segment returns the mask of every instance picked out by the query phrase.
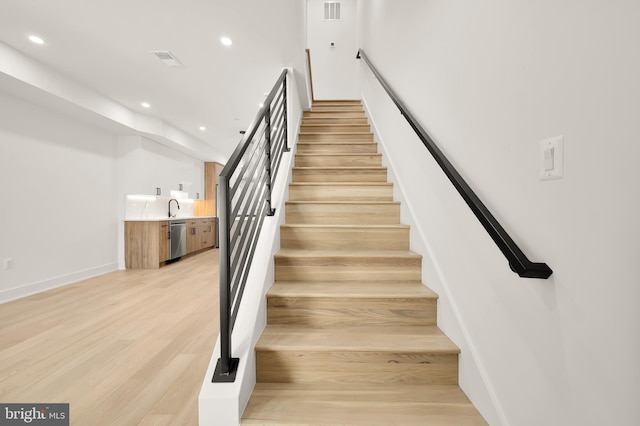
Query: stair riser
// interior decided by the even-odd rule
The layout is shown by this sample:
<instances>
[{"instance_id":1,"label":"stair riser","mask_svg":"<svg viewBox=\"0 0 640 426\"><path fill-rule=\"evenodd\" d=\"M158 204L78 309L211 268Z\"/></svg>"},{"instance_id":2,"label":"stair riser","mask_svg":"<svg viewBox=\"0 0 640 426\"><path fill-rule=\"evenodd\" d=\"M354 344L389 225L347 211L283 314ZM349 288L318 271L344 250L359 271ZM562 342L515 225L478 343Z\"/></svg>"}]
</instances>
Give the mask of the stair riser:
<instances>
[{"instance_id":1,"label":"stair riser","mask_svg":"<svg viewBox=\"0 0 640 426\"><path fill-rule=\"evenodd\" d=\"M357 105L359 104L353 105L346 104L338 105L322 105L314 104L312 108L312 112L316 112L329 111L333 112L336 111L360 111L364 112L362 105Z\"/></svg>"},{"instance_id":2,"label":"stair riser","mask_svg":"<svg viewBox=\"0 0 640 426\"><path fill-rule=\"evenodd\" d=\"M381 384L458 384L458 354L436 354L414 353L338 351L268 351L256 350L257 382L286 383L336 383Z\"/></svg>"},{"instance_id":3,"label":"stair riser","mask_svg":"<svg viewBox=\"0 0 640 426\"><path fill-rule=\"evenodd\" d=\"M341 250L355 250L375 248L381 250L409 250L409 228L380 228L376 229L356 228L319 228L281 227L281 247L293 249L324 250L336 249Z\"/></svg>"},{"instance_id":4,"label":"stair riser","mask_svg":"<svg viewBox=\"0 0 640 426\"><path fill-rule=\"evenodd\" d=\"M370 132L370 127L368 124L358 125L342 125L338 124L326 125L315 125L302 123L301 127L300 132L304 133L315 132L329 132L327 133L336 132L366 132L364 133Z\"/></svg>"},{"instance_id":5,"label":"stair riser","mask_svg":"<svg viewBox=\"0 0 640 426\"><path fill-rule=\"evenodd\" d=\"M408 325L436 325L436 300L427 298L347 298L343 297L339 298L306 297L298 298L269 297L267 304L267 323L272 324L292 324L319 327L374 325Z\"/></svg>"},{"instance_id":6,"label":"stair riser","mask_svg":"<svg viewBox=\"0 0 640 426\"><path fill-rule=\"evenodd\" d=\"M308 257L304 258L276 256L275 261L275 279L279 281L404 281L421 281L421 259L414 257L355 257Z\"/></svg>"},{"instance_id":7,"label":"stair riser","mask_svg":"<svg viewBox=\"0 0 640 426\"><path fill-rule=\"evenodd\" d=\"M354 105L359 106L362 108L362 102L359 100L314 100L312 104L312 107L321 106L335 106L350 105L350 106Z\"/></svg>"},{"instance_id":8,"label":"stair riser","mask_svg":"<svg viewBox=\"0 0 640 426\"><path fill-rule=\"evenodd\" d=\"M287 204L285 210L286 222L293 224L395 224L400 223L400 204L372 204L368 205L356 204L351 205L337 204L299 204Z\"/></svg>"},{"instance_id":9,"label":"stair riser","mask_svg":"<svg viewBox=\"0 0 640 426\"><path fill-rule=\"evenodd\" d=\"M299 142L315 142L313 143L322 142L373 142L373 134L369 132L361 132L359 133L299 133Z\"/></svg>"},{"instance_id":10,"label":"stair riser","mask_svg":"<svg viewBox=\"0 0 640 426\"><path fill-rule=\"evenodd\" d=\"M276 279L284 281L357 281L361 280L378 281L415 281L421 279L421 272L419 267L412 267L398 266L394 267L377 265L372 265L350 266L334 265L320 266L276 266Z\"/></svg>"},{"instance_id":11,"label":"stair riser","mask_svg":"<svg viewBox=\"0 0 640 426\"><path fill-rule=\"evenodd\" d=\"M379 167L382 163L382 158L381 154L371 154L367 155L296 155L295 162L296 167L368 167Z\"/></svg>"},{"instance_id":12,"label":"stair riser","mask_svg":"<svg viewBox=\"0 0 640 426\"><path fill-rule=\"evenodd\" d=\"M361 118L353 117L352 118L346 117L341 117L333 118L329 117L325 118L310 117L306 117L302 119L302 125L341 125L369 125L367 117L359 117Z\"/></svg>"},{"instance_id":13,"label":"stair riser","mask_svg":"<svg viewBox=\"0 0 640 426\"><path fill-rule=\"evenodd\" d=\"M290 185L289 190L289 200L294 201L392 201L393 197L393 189L391 185L380 184L382 185L375 185L361 186L353 185L303 185L305 186Z\"/></svg>"},{"instance_id":14,"label":"stair riser","mask_svg":"<svg viewBox=\"0 0 640 426\"><path fill-rule=\"evenodd\" d=\"M331 425L343 425L347 419L350 426L393 425L488 426L486 422L461 390L456 385L428 385L424 386L390 385L379 386L336 384L326 384L322 386L312 386L304 384L280 384L258 383L243 414L242 425L276 426L289 425L305 426L318 425L315 419L322 418L322 424Z\"/></svg>"},{"instance_id":15,"label":"stair riser","mask_svg":"<svg viewBox=\"0 0 640 426\"><path fill-rule=\"evenodd\" d=\"M292 177L293 182L387 182L387 172L386 168L355 168L351 169L329 168L293 168Z\"/></svg>"},{"instance_id":16,"label":"stair riser","mask_svg":"<svg viewBox=\"0 0 640 426\"><path fill-rule=\"evenodd\" d=\"M360 143L356 144L352 143L326 143L311 142L307 143L297 143L297 153L306 154L338 154L361 153L377 153L377 143Z\"/></svg>"},{"instance_id":17,"label":"stair riser","mask_svg":"<svg viewBox=\"0 0 640 426\"><path fill-rule=\"evenodd\" d=\"M364 111L360 110L361 111L303 111L303 118L350 118L366 118Z\"/></svg>"}]
</instances>

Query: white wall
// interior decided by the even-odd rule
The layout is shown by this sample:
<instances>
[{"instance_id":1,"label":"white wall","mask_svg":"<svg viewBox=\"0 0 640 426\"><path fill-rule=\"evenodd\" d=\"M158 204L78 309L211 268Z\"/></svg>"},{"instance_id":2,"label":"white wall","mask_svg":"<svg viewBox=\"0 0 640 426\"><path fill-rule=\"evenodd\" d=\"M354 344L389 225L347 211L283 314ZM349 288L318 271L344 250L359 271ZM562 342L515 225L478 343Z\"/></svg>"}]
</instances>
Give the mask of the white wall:
<instances>
[{"instance_id":1,"label":"white wall","mask_svg":"<svg viewBox=\"0 0 640 426\"><path fill-rule=\"evenodd\" d=\"M640 210L637 123L640 112L640 60L638 48L640 3L634 2L510 2L494 0L472 2L372 0L361 3L360 40L366 53L482 199L532 261L546 261L555 272L548 281L519 278L509 270L506 261L367 70L361 71L362 92L398 183L398 196L408 199L403 206L403 219L415 222L411 244L426 255L425 282L441 294L440 326L463 348L460 383L491 424L528 425L634 425L640 423L640 363L640 281L635 265L640 249ZM565 137L564 179L544 182L538 180L538 141L561 134Z\"/></svg>"},{"instance_id":2,"label":"white wall","mask_svg":"<svg viewBox=\"0 0 640 426\"><path fill-rule=\"evenodd\" d=\"M307 46L310 50L314 95L316 100L329 99L359 99L358 84L358 64L355 58L357 51L357 0L340 0L341 6L341 20L335 21L324 21L324 0L307 0ZM330 47L331 42L335 42L335 47Z\"/></svg>"},{"instance_id":3,"label":"white wall","mask_svg":"<svg viewBox=\"0 0 640 426\"><path fill-rule=\"evenodd\" d=\"M2 230L0 241L0 261L13 257L15 269L4 271L4 261L0 266L0 303L26 295L116 269L117 214L115 185L116 162L115 135L80 124L70 119L0 92L0 178L3 202L0 211Z\"/></svg>"},{"instance_id":4,"label":"white wall","mask_svg":"<svg viewBox=\"0 0 640 426\"><path fill-rule=\"evenodd\" d=\"M196 193L200 193L200 198L204 200L204 162L140 136L119 136L118 141L118 149L121 178L123 185L122 190L124 194L141 194L156 195L156 187L161 188L162 196L169 196L171 190L178 190L181 183L184 191L189 192L189 198L196 198Z\"/></svg>"}]
</instances>

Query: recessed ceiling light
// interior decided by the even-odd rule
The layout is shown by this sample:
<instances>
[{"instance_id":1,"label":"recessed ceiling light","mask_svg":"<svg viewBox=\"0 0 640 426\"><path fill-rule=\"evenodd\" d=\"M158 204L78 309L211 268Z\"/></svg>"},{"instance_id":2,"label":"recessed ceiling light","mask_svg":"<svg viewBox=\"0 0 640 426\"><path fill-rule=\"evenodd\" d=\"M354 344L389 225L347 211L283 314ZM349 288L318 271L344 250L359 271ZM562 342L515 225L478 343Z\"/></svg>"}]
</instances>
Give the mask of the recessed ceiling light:
<instances>
[{"instance_id":1,"label":"recessed ceiling light","mask_svg":"<svg viewBox=\"0 0 640 426\"><path fill-rule=\"evenodd\" d=\"M145 108L150 108L151 105L147 102L143 102L142 101L141 106Z\"/></svg>"},{"instance_id":2,"label":"recessed ceiling light","mask_svg":"<svg viewBox=\"0 0 640 426\"><path fill-rule=\"evenodd\" d=\"M264 105L264 103L260 103L259 106L259 108L262 108Z\"/></svg>"},{"instance_id":3,"label":"recessed ceiling light","mask_svg":"<svg viewBox=\"0 0 640 426\"><path fill-rule=\"evenodd\" d=\"M35 35L31 35L28 37L31 42L35 44L42 45L44 44L44 40L40 37Z\"/></svg>"},{"instance_id":4,"label":"recessed ceiling light","mask_svg":"<svg viewBox=\"0 0 640 426\"><path fill-rule=\"evenodd\" d=\"M200 125L199 130L204 131L206 131L206 127L205 126L201 126Z\"/></svg>"},{"instance_id":5,"label":"recessed ceiling light","mask_svg":"<svg viewBox=\"0 0 640 426\"><path fill-rule=\"evenodd\" d=\"M228 37L221 37L221 39L220 40L223 45L228 46L232 45L232 40Z\"/></svg>"}]
</instances>

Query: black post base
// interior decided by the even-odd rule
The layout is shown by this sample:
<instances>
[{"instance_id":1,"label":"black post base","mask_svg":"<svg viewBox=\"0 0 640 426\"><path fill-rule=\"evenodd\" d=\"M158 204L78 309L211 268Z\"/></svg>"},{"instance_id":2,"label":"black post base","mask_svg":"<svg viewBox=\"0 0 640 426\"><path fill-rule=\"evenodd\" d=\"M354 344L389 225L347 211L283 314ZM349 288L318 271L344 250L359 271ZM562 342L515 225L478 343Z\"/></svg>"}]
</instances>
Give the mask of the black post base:
<instances>
[{"instance_id":1,"label":"black post base","mask_svg":"<svg viewBox=\"0 0 640 426\"><path fill-rule=\"evenodd\" d=\"M212 382L217 383L227 383L234 382L235 380L239 362L239 358L230 358L230 369L229 373L225 374L221 374L221 359L218 359L217 363L212 380Z\"/></svg>"}]
</instances>

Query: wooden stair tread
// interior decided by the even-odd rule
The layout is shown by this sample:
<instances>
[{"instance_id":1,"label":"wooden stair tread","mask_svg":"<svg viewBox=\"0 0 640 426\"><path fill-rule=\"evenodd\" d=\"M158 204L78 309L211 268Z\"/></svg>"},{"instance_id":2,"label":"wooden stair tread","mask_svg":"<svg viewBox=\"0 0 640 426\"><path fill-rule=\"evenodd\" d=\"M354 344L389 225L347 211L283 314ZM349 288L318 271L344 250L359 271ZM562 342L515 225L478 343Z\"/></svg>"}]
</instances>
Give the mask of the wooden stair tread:
<instances>
[{"instance_id":1,"label":"wooden stair tread","mask_svg":"<svg viewBox=\"0 0 640 426\"><path fill-rule=\"evenodd\" d=\"M391 186L394 184L387 182L292 182L289 186L324 186L328 185L333 186L351 186L355 185L360 186Z\"/></svg>"},{"instance_id":2,"label":"wooden stair tread","mask_svg":"<svg viewBox=\"0 0 640 426\"><path fill-rule=\"evenodd\" d=\"M358 131L350 132L346 131L330 132L319 132L313 131L307 132L301 131L300 130L299 135L320 135L324 136L341 135L371 135L371 131Z\"/></svg>"},{"instance_id":3,"label":"wooden stair tread","mask_svg":"<svg viewBox=\"0 0 640 426\"><path fill-rule=\"evenodd\" d=\"M342 183L359 182L380 182L387 183L387 168L383 166L300 166L292 168L293 179L295 183L302 182L338 182Z\"/></svg>"},{"instance_id":4,"label":"wooden stair tread","mask_svg":"<svg viewBox=\"0 0 640 426\"><path fill-rule=\"evenodd\" d=\"M367 225L371 224L388 225L395 225L400 224L400 203L392 201L366 201L348 199L344 201L286 201L285 206L285 219L287 224L348 225Z\"/></svg>"},{"instance_id":5,"label":"wooden stair tread","mask_svg":"<svg viewBox=\"0 0 640 426\"><path fill-rule=\"evenodd\" d=\"M331 103L335 102L340 103L354 103L361 104L361 100L359 99L313 99L313 104Z\"/></svg>"},{"instance_id":6,"label":"wooden stair tread","mask_svg":"<svg viewBox=\"0 0 640 426\"><path fill-rule=\"evenodd\" d=\"M304 123L304 121L301 125L301 128L308 127L306 126L313 127L320 127L320 128L324 127L331 128L337 126L335 125L346 126L353 126L354 128L363 127L369 127L369 125L367 124L342 124L326 123L312 124Z\"/></svg>"},{"instance_id":7,"label":"wooden stair tread","mask_svg":"<svg viewBox=\"0 0 640 426\"><path fill-rule=\"evenodd\" d=\"M377 143L372 141L350 141L346 142L342 141L325 141L319 142L299 141L296 145L313 145L311 146L321 145L342 146L347 144L350 145L377 145ZM323 133L318 133L321 134Z\"/></svg>"},{"instance_id":8,"label":"wooden stair tread","mask_svg":"<svg viewBox=\"0 0 640 426\"><path fill-rule=\"evenodd\" d=\"M371 229L410 229L409 225L401 224L320 224L305 224L289 223L281 224L281 228L303 228L320 229L318 230L327 229L364 229L362 230Z\"/></svg>"},{"instance_id":9,"label":"wooden stair tread","mask_svg":"<svg viewBox=\"0 0 640 426\"><path fill-rule=\"evenodd\" d=\"M279 425L293 424L298 425L380 425L447 425L474 426L487 424L457 385L394 385L330 384L319 383L311 385L300 383L257 383L254 389L254 393L243 415L242 424Z\"/></svg>"},{"instance_id":10,"label":"wooden stair tread","mask_svg":"<svg viewBox=\"0 0 640 426\"><path fill-rule=\"evenodd\" d=\"M298 282L292 281L282 282L276 281L268 292L268 297L336 297L363 298L370 297L393 298L424 298L437 299L438 295L420 282L312 282Z\"/></svg>"},{"instance_id":11,"label":"wooden stair tread","mask_svg":"<svg viewBox=\"0 0 640 426\"><path fill-rule=\"evenodd\" d=\"M330 258L341 257L364 258L380 257L397 258L412 258L421 259L422 255L409 250L315 250L281 249L274 255L276 259L278 258L309 258L326 257Z\"/></svg>"},{"instance_id":12,"label":"wooden stair tread","mask_svg":"<svg viewBox=\"0 0 640 426\"><path fill-rule=\"evenodd\" d=\"M322 109L313 109L309 111L303 111L303 116L307 116L311 115L316 116L318 115L335 114L338 116L344 116L344 113L356 113L360 116L365 117L365 113L362 108L358 109L348 110L328 109L324 109L327 107L322 107Z\"/></svg>"},{"instance_id":13,"label":"wooden stair tread","mask_svg":"<svg viewBox=\"0 0 640 426\"><path fill-rule=\"evenodd\" d=\"M338 351L373 352L402 352L442 354L459 354L459 348L436 326L429 325L421 326L345 326L313 328L306 325L268 324L256 345L256 351Z\"/></svg>"},{"instance_id":14,"label":"wooden stair tread","mask_svg":"<svg viewBox=\"0 0 640 426\"><path fill-rule=\"evenodd\" d=\"M293 167L293 170L298 170L303 171L307 170L311 171L318 170L340 170L349 171L354 170L352 171L365 170L386 170L388 167L380 166L304 166L300 167Z\"/></svg>"},{"instance_id":15,"label":"wooden stair tread","mask_svg":"<svg viewBox=\"0 0 640 426\"><path fill-rule=\"evenodd\" d=\"M319 104L315 103L310 110L304 112L337 112L335 113L344 112L360 112L365 113L362 104L358 103L341 103L339 104L335 103L331 103Z\"/></svg>"},{"instance_id":16,"label":"wooden stair tread","mask_svg":"<svg viewBox=\"0 0 640 426\"><path fill-rule=\"evenodd\" d=\"M360 117L346 117L343 115L338 115L332 116L327 112L323 111L321 117L316 116L310 117L312 116L303 116L302 123L325 122L336 122L356 120L360 123L364 121L368 122L367 117L363 115Z\"/></svg>"},{"instance_id":17,"label":"wooden stair tread","mask_svg":"<svg viewBox=\"0 0 640 426\"><path fill-rule=\"evenodd\" d=\"M370 126L368 123L354 124L339 124L337 123L333 124L319 123L321 124L303 123L301 125L301 133L324 133L343 132L347 132L354 133L352 132L362 133L366 132L367 133L371 132Z\"/></svg>"},{"instance_id":18,"label":"wooden stair tread","mask_svg":"<svg viewBox=\"0 0 640 426\"><path fill-rule=\"evenodd\" d=\"M331 201L286 201L285 205L288 204L295 205L293 204L312 205L366 205L370 204L377 205L399 205L401 202L393 201L375 201L377 200L367 201L356 200L350 201Z\"/></svg>"},{"instance_id":19,"label":"wooden stair tread","mask_svg":"<svg viewBox=\"0 0 640 426\"><path fill-rule=\"evenodd\" d=\"M329 157L350 157L357 156L368 157L373 156L380 157L383 155L380 153L331 153L329 154L321 154L322 156ZM295 155L297 156L295 157L315 157L319 154L299 153Z\"/></svg>"},{"instance_id":20,"label":"wooden stair tread","mask_svg":"<svg viewBox=\"0 0 640 426\"><path fill-rule=\"evenodd\" d=\"M350 182L387 182L387 168L379 165L345 165L318 166L314 165L312 166L292 167L292 182L339 182L343 183Z\"/></svg>"}]
</instances>

